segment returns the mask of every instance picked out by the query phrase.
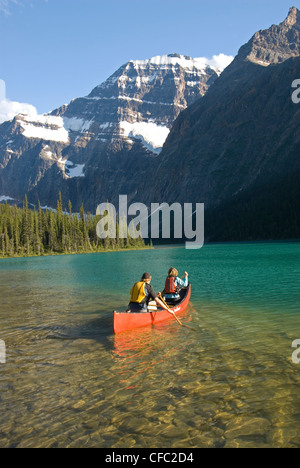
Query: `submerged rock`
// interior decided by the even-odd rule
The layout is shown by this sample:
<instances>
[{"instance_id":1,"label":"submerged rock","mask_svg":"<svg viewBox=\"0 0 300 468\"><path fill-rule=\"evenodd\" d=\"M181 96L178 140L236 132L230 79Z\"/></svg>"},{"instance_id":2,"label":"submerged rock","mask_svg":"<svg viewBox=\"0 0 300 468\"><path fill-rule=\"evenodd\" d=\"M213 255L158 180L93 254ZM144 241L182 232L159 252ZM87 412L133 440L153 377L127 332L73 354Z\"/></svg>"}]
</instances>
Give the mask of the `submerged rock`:
<instances>
[{"instance_id":1,"label":"submerged rock","mask_svg":"<svg viewBox=\"0 0 300 468\"><path fill-rule=\"evenodd\" d=\"M265 436L269 429L271 424L267 419L258 417L254 418L241 416L229 422L226 426L225 435L226 439L235 439L240 437L257 435L261 436Z\"/></svg>"}]
</instances>

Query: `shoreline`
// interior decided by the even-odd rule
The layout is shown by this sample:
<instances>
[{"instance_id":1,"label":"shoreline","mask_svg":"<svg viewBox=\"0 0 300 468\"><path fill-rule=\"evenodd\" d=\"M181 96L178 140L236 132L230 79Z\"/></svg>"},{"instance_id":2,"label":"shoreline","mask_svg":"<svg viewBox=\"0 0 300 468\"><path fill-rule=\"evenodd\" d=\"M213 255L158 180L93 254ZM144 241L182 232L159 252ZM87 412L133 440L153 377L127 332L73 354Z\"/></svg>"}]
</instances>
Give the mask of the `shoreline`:
<instances>
[{"instance_id":1,"label":"shoreline","mask_svg":"<svg viewBox=\"0 0 300 468\"><path fill-rule=\"evenodd\" d=\"M295 244L300 243L300 238L299 239L295 239L261 240L256 240L234 241L214 241L210 242L206 241L201 248L212 245L242 245L249 244L247 245L260 244L272 244L293 243ZM153 244L154 249L160 249L181 248L185 248L185 244L183 243L176 243L172 244Z\"/></svg>"},{"instance_id":2,"label":"shoreline","mask_svg":"<svg viewBox=\"0 0 300 468\"><path fill-rule=\"evenodd\" d=\"M176 248L180 249L185 248L185 243L181 244L159 244L150 246L124 248L108 249L104 250L95 251L60 253L47 253L39 255L35 254L29 255L16 255L10 256L0 257L0 261L10 259L36 258L47 257L63 256L86 255L101 254L117 252L126 252L150 250L172 249ZM287 239L285 240L265 240L243 241L231 241L209 242L204 243L203 247L217 245L242 245L249 244L247 245L262 244L281 244L285 243L296 244L300 243L300 239Z\"/></svg>"},{"instance_id":3,"label":"shoreline","mask_svg":"<svg viewBox=\"0 0 300 468\"><path fill-rule=\"evenodd\" d=\"M13 259L36 258L54 257L59 256L67 256L84 255L103 254L107 253L132 251L149 250L154 250L154 247L148 246L144 246L142 247L123 248L117 249L111 249L95 251L78 252L60 253L47 253L39 255L35 254L29 255L19 255L7 256L3 257L3 256L0 257L0 261L3 260Z\"/></svg>"}]
</instances>

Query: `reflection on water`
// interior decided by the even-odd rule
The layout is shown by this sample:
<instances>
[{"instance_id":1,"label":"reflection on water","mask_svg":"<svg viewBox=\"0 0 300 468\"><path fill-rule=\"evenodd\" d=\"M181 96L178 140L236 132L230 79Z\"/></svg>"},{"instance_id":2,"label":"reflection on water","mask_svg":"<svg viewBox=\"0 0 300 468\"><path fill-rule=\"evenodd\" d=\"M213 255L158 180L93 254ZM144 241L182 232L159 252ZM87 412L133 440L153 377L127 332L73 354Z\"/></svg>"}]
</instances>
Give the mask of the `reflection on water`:
<instances>
[{"instance_id":1,"label":"reflection on water","mask_svg":"<svg viewBox=\"0 0 300 468\"><path fill-rule=\"evenodd\" d=\"M181 331L178 325L175 327L168 322L158 324L154 327L148 327L139 329L126 333L118 335L114 337L114 354L116 358L116 364L118 369L117 373L121 378L119 383L124 385L131 384L127 389L138 388L142 384L143 378L143 374L147 374L154 368L158 366L166 359L172 359L172 355L176 355L184 345L180 341L176 342L176 336L178 340ZM161 353L161 345L165 346L163 356ZM172 343L169 349L170 342Z\"/></svg>"},{"instance_id":2,"label":"reflection on water","mask_svg":"<svg viewBox=\"0 0 300 468\"><path fill-rule=\"evenodd\" d=\"M284 246L280 248L247 246L241 247L237 256L237 246L212 246L200 254L198 260L181 248L150 253L120 254L25 260L0 263L1 303L0 316L1 322L0 339L5 339L7 350L7 364L0 366L0 447L207 447L300 447L300 367L292 363L292 340L299 338L300 322L298 306L294 301L300 289L297 283L297 247ZM193 282L192 303L182 318L183 322L192 324L196 331L180 327L175 320L114 336L112 329L112 310L126 304L129 281L125 273L138 266L142 271L146 258L154 275L159 278L162 267L172 264L188 265ZM114 283L116 265L124 278L125 286ZM282 277L282 284L274 283L274 277ZM257 256L262 262L257 266Z\"/></svg>"}]
</instances>

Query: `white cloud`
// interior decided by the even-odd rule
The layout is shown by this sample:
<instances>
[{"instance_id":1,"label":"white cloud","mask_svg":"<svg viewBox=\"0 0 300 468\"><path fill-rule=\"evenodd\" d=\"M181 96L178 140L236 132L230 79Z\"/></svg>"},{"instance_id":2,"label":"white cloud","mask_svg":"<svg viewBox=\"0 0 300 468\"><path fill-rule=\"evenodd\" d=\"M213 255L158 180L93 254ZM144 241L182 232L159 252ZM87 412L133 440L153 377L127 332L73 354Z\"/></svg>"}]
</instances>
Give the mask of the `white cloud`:
<instances>
[{"instance_id":1,"label":"white cloud","mask_svg":"<svg viewBox=\"0 0 300 468\"><path fill-rule=\"evenodd\" d=\"M26 114L30 116L37 116L37 111L35 107L29 104L25 103L21 103L13 101L6 99L5 86L5 82L2 80L0 80L0 124L6 121L12 120L16 115L20 114Z\"/></svg>"},{"instance_id":2,"label":"white cloud","mask_svg":"<svg viewBox=\"0 0 300 468\"><path fill-rule=\"evenodd\" d=\"M207 59L207 63L211 66L214 67L219 70L222 71L228 66L230 65L234 58L233 56L229 56L222 53L221 54L212 56L212 59Z\"/></svg>"},{"instance_id":3,"label":"white cloud","mask_svg":"<svg viewBox=\"0 0 300 468\"><path fill-rule=\"evenodd\" d=\"M0 14L2 13L7 16L12 14L12 10L14 6L24 7L28 6L32 8L33 6L34 8L34 3L37 1L42 1L40 0L0 0ZM49 0L43 0L46 2Z\"/></svg>"},{"instance_id":4,"label":"white cloud","mask_svg":"<svg viewBox=\"0 0 300 468\"><path fill-rule=\"evenodd\" d=\"M141 140L143 145L147 148L156 153L160 153L163 145L170 131L168 127L164 126L160 126L153 122L142 122L130 123L123 120L120 124L120 128L123 132L124 136L129 137L133 137Z\"/></svg>"},{"instance_id":5,"label":"white cloud","mask_svg":"<svg viewBox=\"0 0 300 468\"><path fill-rule=\"evenodd\" d=\"M18 0L0 0L0 12L2 12L7 15L11 14L10 13L10 8L14 5L21 5L22 3Z\"/></svg>"},{"instance_id":6,"label":"white cloud","mask_svg":"<svg viewBox=\"0 0 300 468\"><path fill-rule=\"evenodd\" d=\"M37 115L37 111L35 107L29 104L16 102L5 99L5 100L1 101L0 104L0 124L1 124L6 121L12 120L16 115L21 114L26 114L32 116L33 116Z\"/></svg>"},{"instance_id":7,"label":"white cloud","mask_svg":"<svg viewBox=\"0 0 300 468\"><path fill-rule=\"evenodd\" d=\"M6 86L4 81L0 79L0 102L4 100L5 100L6 96Z\"/></svg>"}]
</instances>

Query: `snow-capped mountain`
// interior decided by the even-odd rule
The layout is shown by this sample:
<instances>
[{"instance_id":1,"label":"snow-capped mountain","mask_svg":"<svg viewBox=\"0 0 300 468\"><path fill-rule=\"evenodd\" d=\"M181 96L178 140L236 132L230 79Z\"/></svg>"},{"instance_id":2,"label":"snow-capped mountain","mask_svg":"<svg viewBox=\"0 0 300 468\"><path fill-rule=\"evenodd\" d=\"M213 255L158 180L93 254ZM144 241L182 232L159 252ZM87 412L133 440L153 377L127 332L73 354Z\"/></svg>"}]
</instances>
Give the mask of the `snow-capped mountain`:
<instances>
[{"instance_id":1,"label":"snow-capped mountain","mask_svg":"<svg viewBox=\"0 0 300 468\"><path fill-rule=\"evenodd\" d=\"M63 106L52 114L64 117L65 126L70 132L71 142L74 143L89 133L99 141L105 143L116 137L126 139L132 144L132 138L140 140L146 148L157 154L159 153L174 121L180 112L205 93L231 59L223 55L216 57L212 60L201 58L195 59L175 54L158 56L148 60L132 61L123 66L107 80L98 86L86 97L74 100L67 106Z\"/></svg>"},{"instance_id":2,"label":"snow-capped mountain","mask_svg":"<svg viewBox=\"0 0 300 468\"><path fill-rule=\"evenodd\" d=\"M119 178L126 186L130 185L130 165L135 168L142 163L146 166L159 154L173 124L179 113L202 96L233 58L222 54L210 60L203 58L192 58L176 54L152 57L148 60L133 60L124 65L103 83L96 87L88 96L79 98L47 115L38 115L34 112L28 115L19 114L13 120L0 125L0 195L20 199L26 194L34 204L39 199L43 205L54 206L59 190L67 201L69 197L77 209L82 202L86 207L94 211L98 203L110 196L110 188Z\"/></svg>"}]
</instances>

